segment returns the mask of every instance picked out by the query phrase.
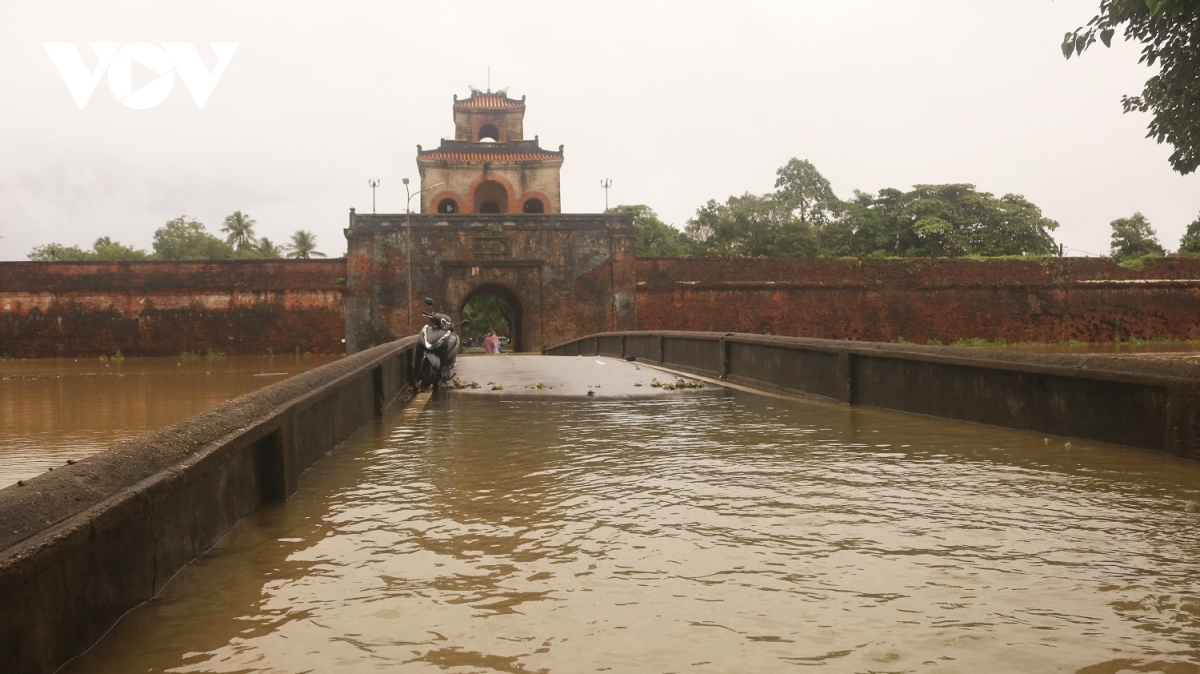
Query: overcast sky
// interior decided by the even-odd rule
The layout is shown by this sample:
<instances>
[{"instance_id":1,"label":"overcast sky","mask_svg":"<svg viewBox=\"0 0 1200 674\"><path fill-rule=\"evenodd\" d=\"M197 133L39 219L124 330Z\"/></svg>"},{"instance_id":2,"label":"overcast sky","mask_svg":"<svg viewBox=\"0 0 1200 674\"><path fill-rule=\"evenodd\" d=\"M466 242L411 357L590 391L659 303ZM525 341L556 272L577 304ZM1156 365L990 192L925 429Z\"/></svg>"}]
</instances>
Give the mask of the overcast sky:
<instances>
[{"instance_id":1,"label":"overcast sky","mask_svg":"<svg viewBox=\"0 0 1200 674\"><path fill-rule=\"evenodd\" d=\"M678 228L708 199L773 189L774 171L792 156L812 161L840 195L925 183L972 183L985 192L1023 194L1061 224L1054 237L1072 250L1106 254L1112 219L1143 211L1169 250L1200 211L1200 175L1179 176L1168 167L1169 148L1145 138L1147 115L1121 113L1120 96L1138 93L1151 70L1137 64L1137 46L1121 43L1066 62L1058 48L1063 35L1094 15L1099 0L792 0L772 2L296 2L58 2L6 0L0 6L0 259L24 259L33 246L53 241L88 246L101 235L149 249L154 229L184 213L216 229L237 208L257 219L257 232L281 243L296 229L311 229L329 256L344 254L348 208L371 211L369 179L379 178L378 211L404 211L403 177L417 178L414 148L453 135L451 98L488 85L527 97L526 134L549 148L566 145L562 182L564 212L602 211L601 178L612 179L611 203L646 203ZM192 42L210 69L217 61L209 42L240 43L206 105L199 110L180 77L162 104L142 111L124 106L102 78L84 109L78 108L42 43L73 42L89 70L98 63L90 42ZM133 90L154 79L135 67Z\"/></svg>"}]
</instances>

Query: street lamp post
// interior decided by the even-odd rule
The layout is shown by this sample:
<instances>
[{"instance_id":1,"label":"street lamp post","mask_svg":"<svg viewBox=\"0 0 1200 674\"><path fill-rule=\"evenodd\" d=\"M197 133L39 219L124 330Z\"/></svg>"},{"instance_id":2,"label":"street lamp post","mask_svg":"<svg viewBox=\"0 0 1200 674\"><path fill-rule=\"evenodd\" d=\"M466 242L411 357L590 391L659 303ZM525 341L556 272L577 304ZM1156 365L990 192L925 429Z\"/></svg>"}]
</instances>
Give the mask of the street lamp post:
<instances>
[{"instance_id":1,"label":"street lamp post","mask_svg":"<svg viewBox=\"0 0 1200 674\"><path fill-rule=\"evenodd\" d=\"M376 212L376 196L375 189L379 186L381 181L377 179L369 179L368 183L372 190L372 213L375 214Z\"/></svg>"},{"instance_id":2,"label":"street lamp post","mask_svg":"<svg viewBox=\"0 0 1200 674\"><path fill-rule=\"evenodd\" d=\"M402 182L406 191L406 257L408 309L408 333L413 334L413 314L412 310L413 300L413 289L411 247L411 199L423 192L444 185L444 181L419 190L414 193L410 193L410 182L409 178L403 178Z\"/></svg>"}]
</instances>

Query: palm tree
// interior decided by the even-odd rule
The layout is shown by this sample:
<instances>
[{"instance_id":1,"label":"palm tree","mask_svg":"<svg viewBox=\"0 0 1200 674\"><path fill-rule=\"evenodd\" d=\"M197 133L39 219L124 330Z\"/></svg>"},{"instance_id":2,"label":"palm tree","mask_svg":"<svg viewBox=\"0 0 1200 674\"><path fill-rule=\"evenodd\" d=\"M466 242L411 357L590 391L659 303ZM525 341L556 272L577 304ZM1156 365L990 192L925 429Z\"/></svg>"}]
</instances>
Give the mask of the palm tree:
<instances>
[{"instance_id":1,"label":"palm tree","mask_svg":"<svg viewBox=\"0 0 1200 674\"><path fill-rule=\"evenodd\" d=\"M256 221L250 218L247 214L243 214L239 209L232 214L226 217L221 231L227 233L226 242L233 246L238 250L244 250L253 246L256 240L253 230Z\"/></svg>"},{"instance_id":2,"label":"palm tree","mask_svg":"<svg viewBox=\"0 0 1200 674\"><path fill-rule=\"evenodd\" d=\"M266 237L260 237L253 249L263 258L280 258L286 250L287 246L277 246Z\"/></svg>"},{"instance_id":3,"label":"palm tree","mask_svg":"<svg viewBox=\"0 0 1200 674\"><path fill-rule=\"evenodd\" d=\"M291 243L288 247L288 257L299 259L310 259L314 256L319 257L326 257L326 255L316 250L316 236L312 232L304 230L298 230L291 237Z\"/></svg>"}]
</instances>

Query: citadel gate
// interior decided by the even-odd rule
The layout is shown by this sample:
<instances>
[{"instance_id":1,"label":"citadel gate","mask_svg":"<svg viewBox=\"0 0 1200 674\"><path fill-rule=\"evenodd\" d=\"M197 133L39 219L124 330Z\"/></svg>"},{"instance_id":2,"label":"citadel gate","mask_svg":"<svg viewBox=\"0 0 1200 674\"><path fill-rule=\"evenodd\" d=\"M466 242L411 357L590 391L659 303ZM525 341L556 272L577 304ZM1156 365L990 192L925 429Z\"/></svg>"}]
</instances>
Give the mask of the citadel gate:
<instances>
[{"instance_id":1,"label":"citadel gate","mask_svg":"<svg viewBox=\"0 0 1200 674\"><path fill-rule=\"evenodd\" d=\"M472 90L470 98L453 101L455 137L428 151L417 146L417 164L421 180L419 214L361 215L351 211L347 240L346 317L347 351L351 353L388 340L417 333L422 325L423 297L432 297L458 322L467 299L478 293L492 293L502 298L514 309L512 344L518 350L534 351L587 333L636 329L634 233L631 215L561 213L560 172L564 156L561 144L557 151L541 149L538 138L524 139L525 98L511 99L506 92Z\"/></svg>"},{"instance_id":2,"label":"citadel gate","mask_svg":"<svg viewBox=\"0 0 1200 674\"><path fill-rule=\"evenodd\" d=\"M597 214L412 214L410 223L405 215L352 215L347 234L346 325L348 353L420 331L424 297L432 297L458 322L463 305L473 294L490 291L503 297L516 311L513 346L530 352L594 332L636 329L634 231L629 216Z\"/></svg>"}]
</instances>

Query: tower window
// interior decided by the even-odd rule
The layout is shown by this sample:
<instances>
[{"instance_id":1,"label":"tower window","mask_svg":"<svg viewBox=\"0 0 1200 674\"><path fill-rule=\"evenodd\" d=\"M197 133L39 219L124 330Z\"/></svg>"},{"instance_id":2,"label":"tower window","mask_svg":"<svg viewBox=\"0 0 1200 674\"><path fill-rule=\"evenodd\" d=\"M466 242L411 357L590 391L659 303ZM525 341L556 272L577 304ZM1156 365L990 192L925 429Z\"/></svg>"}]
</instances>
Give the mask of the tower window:
<instances>
[{"instance_id":1,"label":"tower window","mask_svg":"<svg viewBox=\"0 0 1200 674\"><path fill-rule=\"evenodd\" d=\"M545 213L545 205L539 198L530 198L524 202L523 209L523 213Z\"/></svg>"},{"instance_id":2,"label":"tower window","mask_svg":"<svg viewBox=\"0 0 1200 674\"><path fill-rule=\"evenodd\" d=\"M509 212L508 192L504 185L494 180L485 180L478 185L473 197L476 213L505 213Z\"/></svg>"},{"instance_id":3,"label":"tower window","mask_svg":"<svg viewBox=\"0 0 1200 674\"><path fill-rule=\"evenodd\" d=\"M493 141L499 142L500 138L500 134L498 128L492 124L484 124L479 131L479 141L482 142L486 139L489 139Z\"/></svg>"},{"instance_id":4,"label":"tower window","mask_svg":"<svg viewBox=\"0 0 1200 674\"><path fill-rule=\"evenodd\" d=\"M454 213L458 212L458 207L456 201L452 198L445 198L440 201L437 206L437 213Z\"/></svg>"}]
</instances>

